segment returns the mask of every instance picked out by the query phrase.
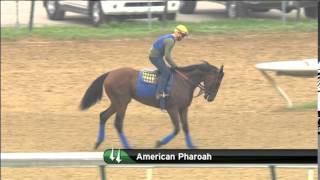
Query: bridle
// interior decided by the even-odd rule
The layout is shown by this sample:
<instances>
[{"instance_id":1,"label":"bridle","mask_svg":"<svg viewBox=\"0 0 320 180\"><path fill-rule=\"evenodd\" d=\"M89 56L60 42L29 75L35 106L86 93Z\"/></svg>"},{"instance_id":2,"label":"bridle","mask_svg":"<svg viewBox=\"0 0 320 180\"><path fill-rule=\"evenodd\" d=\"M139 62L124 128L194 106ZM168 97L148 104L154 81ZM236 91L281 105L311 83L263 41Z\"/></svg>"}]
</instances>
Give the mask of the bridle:
<instances>
[{"instance_id":1,"label":"bridle","mask_svg":"<svg viewBox=\"0 0 320 180\"><path fill-rule=\"evenodd\" d=\"M200 83L196 86L199 88L200 88L200 92L195 96L194 96L195 98L200 96L205 93L206 94L210 94L211 89L212 91L213 86L215 86L218 82L222 80L223 76L223 65L220 70L219 68L218 76L217 74L218 78L217 77L216 82L211 85L211 86L206 89L205 86ZM193 83L186 75L179 71L180 70L175 69L175 72L185 79L190 85L194 85L194 81Z\"/></svg>"},{"instance_id":2,"label":"bridle","mask_svg":"<svg viewBox=\"0 0 320 180\"><path fill-rule=\"evenodd\" d=\"M175 72L178 74L187 81L190 85L194 85L194 81L193 83L186 75L179 71L180 70L175 69ZM204 92L205 94L206 90L204 86L205 85L203 85L199 83L197 86L199 89L200 87L200 92L195 96L194 96L195 98L201 96Z\"/></svg>"}]
</instances>

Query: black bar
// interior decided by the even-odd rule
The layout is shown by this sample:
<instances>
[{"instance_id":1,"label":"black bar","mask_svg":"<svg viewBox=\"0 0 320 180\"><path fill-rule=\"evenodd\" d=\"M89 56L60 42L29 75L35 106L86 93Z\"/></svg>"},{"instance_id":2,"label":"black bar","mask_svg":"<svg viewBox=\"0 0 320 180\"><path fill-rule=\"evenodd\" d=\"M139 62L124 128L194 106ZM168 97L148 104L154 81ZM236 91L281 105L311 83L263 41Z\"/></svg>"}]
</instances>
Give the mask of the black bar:
<instances>
[{"instance_id":1,"label":"black bar","mask_svg":"<svg viewBox=\"0 0 320 180\"><path fill-rule=\"evenodd\" d=\"M248 149L201 149L197 150L179 149L123 149L128 155L135 163L150 164L218 164L228 163L237 164L263 164L267 163L276 164L313 164L317 163L317 150L315 149ZM169 157L167 158L159 158L161 157ZM151 155L153 158L152 160Z\"/></svg>"}]
</instances>

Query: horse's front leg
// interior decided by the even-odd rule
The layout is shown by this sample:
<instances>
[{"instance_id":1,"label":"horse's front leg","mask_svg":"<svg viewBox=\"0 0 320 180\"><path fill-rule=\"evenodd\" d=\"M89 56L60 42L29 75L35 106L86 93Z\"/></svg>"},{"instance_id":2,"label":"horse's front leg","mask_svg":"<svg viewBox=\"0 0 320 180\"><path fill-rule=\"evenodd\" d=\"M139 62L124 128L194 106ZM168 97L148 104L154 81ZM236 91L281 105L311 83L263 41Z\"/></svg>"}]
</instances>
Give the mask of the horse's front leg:
<instances>
[{"instance_id":1,"label":"horse's front leg","mask_svg":"<svg viewBox=\"0 0 320 180\"><path fill-rule=\"evenodd\" d=\"M173 132L168 135L161 140L160 140L156 142L156 146L154 147L159 148L161 147L161 146L166 144L170 142L178 133L180 131L179 122L179 113L178 109L174 108L167 110L168 113L172 122L174 128Z\"/></svg>"},{"instance_id":2,"label":"horse's front leg","mask_svg":"<svg viewBox=\"0 0 320 180\"><path fill-rule=\"evenodd\" d=\"M186 109L182 109L180 112L182 127L185 134L186 144L189 149L196 149L196 146L193 145L191 137L189 130L188 123L188 108L184 108Z\"/></svg>"}]
</instances>

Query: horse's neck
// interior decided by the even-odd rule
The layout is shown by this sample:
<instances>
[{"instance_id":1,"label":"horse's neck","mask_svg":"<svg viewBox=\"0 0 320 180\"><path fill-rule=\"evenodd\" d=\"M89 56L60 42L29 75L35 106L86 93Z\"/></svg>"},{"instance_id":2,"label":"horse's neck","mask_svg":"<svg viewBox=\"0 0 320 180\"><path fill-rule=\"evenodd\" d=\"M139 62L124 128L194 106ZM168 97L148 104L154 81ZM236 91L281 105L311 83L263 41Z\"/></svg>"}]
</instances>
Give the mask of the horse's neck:
<instances>
[{"instance_id":1,"label":"horse's neck","mask_svg":"<svg viewBox=\"0 0 320 180\"><path fill-rule=\"evenodd\" d=\"M194 88L198 86L203 80L204 82L204 73L201 71L197 69L194 70L187 73L188 78L193 82L193 84Z\"/></svg>"}]
</instances>

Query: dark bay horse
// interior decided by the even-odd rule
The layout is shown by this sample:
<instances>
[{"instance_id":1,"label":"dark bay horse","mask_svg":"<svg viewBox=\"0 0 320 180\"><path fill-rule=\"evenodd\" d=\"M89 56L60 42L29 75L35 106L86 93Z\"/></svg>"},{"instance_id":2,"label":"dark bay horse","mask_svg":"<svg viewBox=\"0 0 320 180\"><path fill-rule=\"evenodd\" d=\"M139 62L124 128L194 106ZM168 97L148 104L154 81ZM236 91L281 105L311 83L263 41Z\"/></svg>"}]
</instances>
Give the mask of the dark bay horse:
<instances>
[{"instance_id":1,"label":"dark bay horse","mask_svg":"<svg viewBox=\"0 0 320 180\"><path fill-rule=\"evenodd\" d=\"M100 113L100 121L98 138L95 146L95 150L103 142L105 134L105 125L107 120L114 114L116 114L115 125L122 144L125 149L130 149L130 146L126 137L123 131L123 122L127 107L132 98L144 104L159 108L159 101L154 97L138 97L136 94L136 84L139 71L129 68L121 68L106 73L100 76L90 85L81 101L80 108L82 110L88 109L102 98L103 91L103 87L111 102L110 106L104 111ZM224 74L222 65L220 69L206 62L203 63L179 68L178 67L177 73L173 73L173 78L170 96L167 97L166 106L166 110L169 115L173 125L173 132L161 140L156 142L156 149L166 144L176 136L180 130L179 122L181 122L183 130L185 134L186 143L188 148L195 148L192 142L188 126L188 108L192 102L194 90L200 83L204 82L204 98L209 102L213 101L217 93Z\"/></svg>"}]
</instances>

